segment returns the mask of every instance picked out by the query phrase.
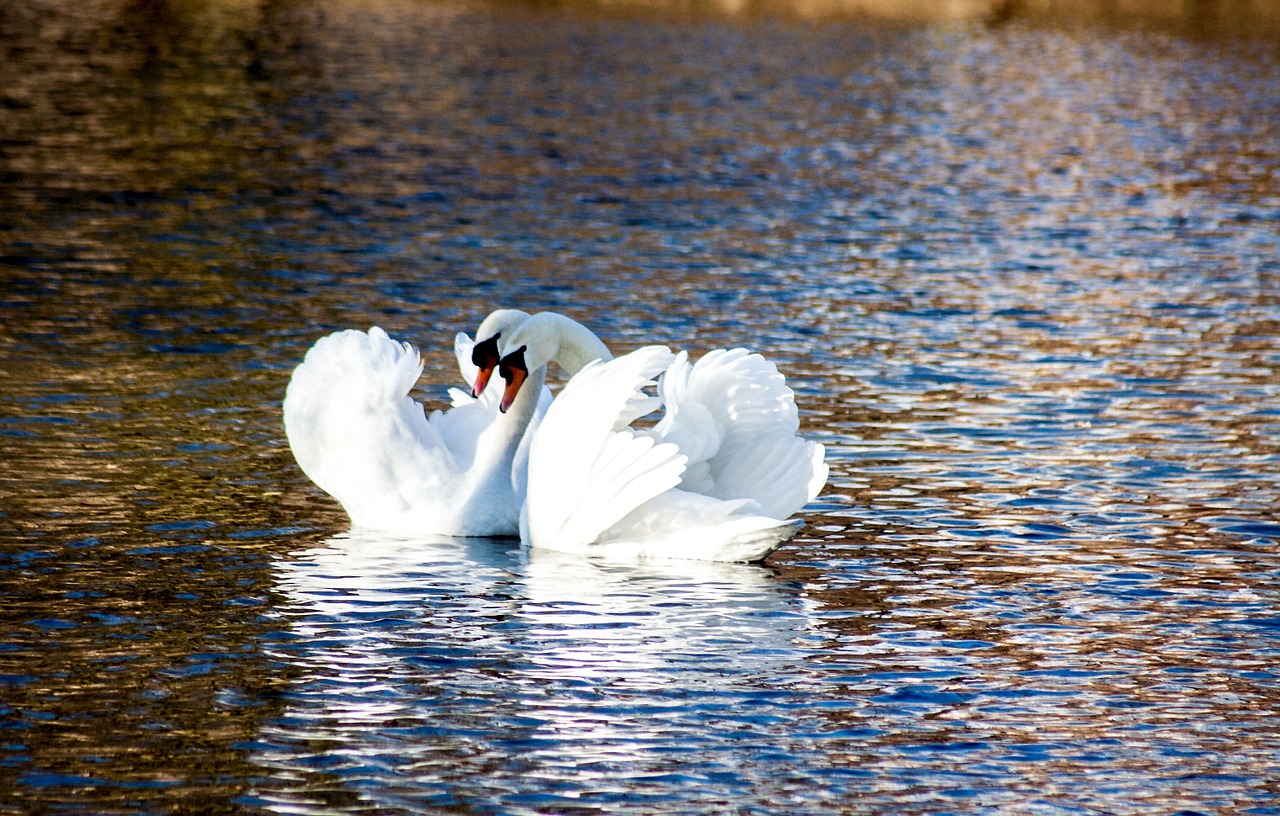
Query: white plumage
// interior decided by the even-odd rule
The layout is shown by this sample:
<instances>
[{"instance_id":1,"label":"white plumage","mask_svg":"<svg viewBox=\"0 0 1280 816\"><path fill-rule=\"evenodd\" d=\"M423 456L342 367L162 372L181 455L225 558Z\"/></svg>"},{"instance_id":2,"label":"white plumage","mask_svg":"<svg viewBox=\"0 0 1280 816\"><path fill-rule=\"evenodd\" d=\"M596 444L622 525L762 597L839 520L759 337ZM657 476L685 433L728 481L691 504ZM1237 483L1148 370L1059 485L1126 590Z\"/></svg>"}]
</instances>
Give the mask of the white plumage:
<instances>
[{"instance_id":1,"label":"white plumage","mask_svg":"<svg viewBox=\"0 0 1280 816\"><path fill-rule=\"evenodd\" d=\"M521 517L521 535L530 546L582 553L724 561L757 561L795 534L802 522L787 519L818 494L827 478L823 446L800 438L794 395L772 363L743 349L711 352L695 364L661 346L649 346L612 360L598 359L574 374L531 435L526 502ZM559 314L543 313L528 319L500 342L502 349L528 367L530 382L539 385L547 362L569 355L586 329ZM635 423L661 407L666 413L649 429Z\"/></svg>"},{"instance_id":2,"label":"white plumage","mask_svg":"<svg viewBox=\"0 0 1280 816\"><path fill-rule=\"evenodd\" d=\"M517 536L524 479L520 443L551 399L544 388L531 389L504 414L499 412L496 393L474 399L468 393L453 388L451 409L426 414L423 406L408 395L424 368L414 347L394 340L376 326L365 332L350 329L319 339L293 373L283 405L285 432L299 466L315 483L340 502L357 528L409 533L484 536ZM476 335L492 336L528 317L523 313L504 310L488 317ZM476 368L471 362L472 339L460 333L454 342L460 369L467 380L475 380Z\"/></svg>"},{"instance_id":3,"label":"white plumage","mask_svg":"<svg viewBox=\"0 0 1280 816\"><path fill-rule=\"evenodd\" d=\"M794 394L771 361L743 349L712 351L695 363L663 346L648 346L616 359L591 331L563 315L502 310L487 317L476 337L488 341L493 365L500 348L506 393L451 390L452 408L428 414L408 393L423 372L419 352L378 329L339 332L318 340L292 375L284 403L284 422L291 449L304 473L343 505L356 528L414 534L521 537L532 547L589 554L730 561L757 561L795 534L802 522L788 518L818 494L828 478L823 446L801 439ZM472 364L473 341L459 333L454 347L462 377L483 386L489 375ZM572 377L553 403L544 384L547 364L556 360Z\"/></svg>"}]
</instances>

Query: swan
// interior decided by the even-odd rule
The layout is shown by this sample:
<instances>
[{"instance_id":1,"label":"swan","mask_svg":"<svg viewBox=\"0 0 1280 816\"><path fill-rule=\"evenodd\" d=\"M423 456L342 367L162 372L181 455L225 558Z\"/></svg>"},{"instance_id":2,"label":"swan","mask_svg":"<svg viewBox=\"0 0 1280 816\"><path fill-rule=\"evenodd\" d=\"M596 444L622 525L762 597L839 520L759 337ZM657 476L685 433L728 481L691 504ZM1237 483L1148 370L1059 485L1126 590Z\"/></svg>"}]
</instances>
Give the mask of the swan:
<instances>
[{"instance_id":1,"label":"swan","mask_svg":"<svg viewBox=\"0 0 1280 816\"><path fill-rule=\"evenodd\" d=\"M517 537L528 445L527 431L535 426L551 399L546 388L532 388L498 412L499 398L479 395L499 360L497 340L530 317L520 310L502 309L489 314L478 328L475 343L463 332L455 337L455 352L463 379L476 384L473 393L451 388L452 408L426 415L422 405L407 395L424 370L420 355L411 344L394 341L380 328L339 331L318 340L292 374L282 406L288 443L301 469L311 480L341 503L356 528L400 533L490 537Z\"/></svg>"},{"instance_id":2,"label":"swan","mask_svg":"<svg viewBox=\"0 0 1280 816\"><path fill-rule=\"evenodd\" d=\"M757 561L794 535L803 522L787 518L819 494L829 475L823 445L798 437L799 420L793 393L773 363L744 349L714 350L692 365L686 352L674 353L666 346L647 346L615 359L589 329L565 316L547 311L528 318L499 338L501 376L506 382L500 408L517 406L526 387L542 388L547 364L556 360L572 375L531 434L525 501L520 517L521 538L531 547L610 556L700 559L712 561ZM662 407L662 418L648 429L632 423Z\"/></svg>"}]
</instances>

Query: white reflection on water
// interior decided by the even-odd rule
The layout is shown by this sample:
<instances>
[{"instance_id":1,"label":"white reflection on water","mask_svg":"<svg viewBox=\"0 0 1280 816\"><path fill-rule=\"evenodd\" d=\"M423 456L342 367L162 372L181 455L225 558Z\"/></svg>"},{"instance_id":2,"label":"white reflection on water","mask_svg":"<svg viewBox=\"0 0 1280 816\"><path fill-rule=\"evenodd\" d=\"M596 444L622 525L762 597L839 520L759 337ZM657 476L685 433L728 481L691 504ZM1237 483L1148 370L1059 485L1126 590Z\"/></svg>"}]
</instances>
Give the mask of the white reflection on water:
<instances>
[{"instance_id":1,"label":"white reflection on water","mask_svg":"<svg viewBox=\"0 0 1280 816\"><path fill-rule=\"evenodd\" d=\"M527 597L520 614L529 625L530 639L548 648L538 651L534 662L538 676L557 679L625 679L630 683L652 683L655 688L668 685L664 675L680 669L682 660L693 666L726 659L737 665L744 654L762 658L750 667L760 671L788 645L797 621L787 615L788 605L770 571L749 565L675 561L609 562L532 549L522 581ZM692 651L672 651L677 646L699 646Z\"/></svg>"},{"instance_id":2,"label":"white reflection on water","mask_svg":"<svg viewBox=\"0 0 1280 816\"><path fill-rule=\"evenodd\" d=\"M573 797L583 786L602 796L620 796L648 777L669 779L670 773L721 773L725 793L747 783L737 769L736 739L750 758L772 739L773 720L751 706L801 660L793 641L807 629L801 605L767 569L748 565L674 562L610 563L520 549L516 542L438 538L401 538L350 532L280 562L277 571L290 636L271 655L295 676L285 713L263 727L256 760L274 769L272 789L256 792L262 804L282 810L307 810L321 793L343 789L378 803L459 804L491 786L483 801L528 795ZM491 776L494 767L520 771Z\"/></svg>"},{"instance_id":3,"label":"white reflection on water","mask_svg":"<svg viewBox=\"0 0 1280 816\"><path fill-rule=\"evenodd\" d=\"M12 86L0 94L3 304L0 418L4 457L5 729L0 786L33 810L107 812L219 809L250 785L266 805L303 812L437 808L477 812L810 812L1237 813L1280 797L1280 636L1276 507L1280 502L1280 216L1275 43L1198 39L1103 27L909 27L669 20L432 3L215 4L93 3L58 1L0 18ZM377 324L418 339L470 326L499 291L507 303L570 310L620 349L656 341L703 349L748 342L778 360L833 464L832 490L806 514L811 527L772 560L783 581L749 567L708 578L597 564L547 565L504 543L345 540L275 563L303 537L347 523L290 462L278 409L289 370L322 329ZM454 379L452 359L432 357L424 384Z\"/></svg>"}]
</instances>

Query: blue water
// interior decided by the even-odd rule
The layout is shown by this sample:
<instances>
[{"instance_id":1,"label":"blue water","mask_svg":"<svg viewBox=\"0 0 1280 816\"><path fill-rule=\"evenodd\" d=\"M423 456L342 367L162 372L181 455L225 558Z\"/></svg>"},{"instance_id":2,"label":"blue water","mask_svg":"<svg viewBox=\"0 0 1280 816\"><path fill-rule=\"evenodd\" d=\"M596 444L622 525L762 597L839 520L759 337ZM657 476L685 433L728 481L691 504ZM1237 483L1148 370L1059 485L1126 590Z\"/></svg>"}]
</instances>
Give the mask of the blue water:
<instances>
[{"instance_id":1,"label":"blue water","mask_svg":"<svg viewBox=\"0 0 1280 816\"><path fill-rule=\"evenodd\" d=\"M1267 28L1114 17L1076 23L1019 16L951 20L439 3L100 3L0 11L0 783L3 812L204 812L1252 814L1280 812L1280 54ZM695 351L745 344L775 359L797 391L805 434L826 443L833 475L798 537L760 565L600 562L526 551L517 542L351 537L342 511L299 473L285 444L278 406L291 369L325 332L377 324L425 351L419 399L439 402L456 382L450 340L496 305L567 310L619 351L656 341Z\"/></svg>"}]
</instances>

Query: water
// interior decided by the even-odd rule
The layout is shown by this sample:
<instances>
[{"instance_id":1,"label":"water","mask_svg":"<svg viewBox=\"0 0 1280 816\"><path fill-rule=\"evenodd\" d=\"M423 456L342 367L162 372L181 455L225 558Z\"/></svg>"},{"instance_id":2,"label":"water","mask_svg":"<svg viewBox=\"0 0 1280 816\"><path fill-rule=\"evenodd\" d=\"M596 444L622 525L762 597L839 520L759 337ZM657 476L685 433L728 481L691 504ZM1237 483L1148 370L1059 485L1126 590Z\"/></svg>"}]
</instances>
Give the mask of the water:
<instances>
[{"instance_id":1,"label":"water","mask_svg":"<svg viewBox=\"0 0 1280 816\"><path fill-rule=\"evenodd\" d=\"M1280 517L1280 59L1266 26L1207 26L1204 20L962 21L681 12L333 0L326 3L48 3L0 10L0 668L0 808L7 812L137 812L815 813L1273 813L1280 809ZM284 443L278 407L290 369L320 334L377 323L427 352L420 399L440 401L455 379L448 340L497 304L565 310L598 329L617 352L656 340L697 351L745 343L776 359L797 390L807 434L827 444L833 475L800 536L761 565L605 564L524 551L514 542L350 538L343 514L300 475Z\"/></svg>"}]
</instances>

